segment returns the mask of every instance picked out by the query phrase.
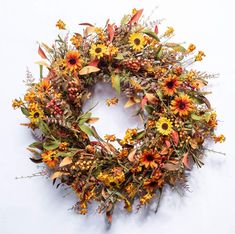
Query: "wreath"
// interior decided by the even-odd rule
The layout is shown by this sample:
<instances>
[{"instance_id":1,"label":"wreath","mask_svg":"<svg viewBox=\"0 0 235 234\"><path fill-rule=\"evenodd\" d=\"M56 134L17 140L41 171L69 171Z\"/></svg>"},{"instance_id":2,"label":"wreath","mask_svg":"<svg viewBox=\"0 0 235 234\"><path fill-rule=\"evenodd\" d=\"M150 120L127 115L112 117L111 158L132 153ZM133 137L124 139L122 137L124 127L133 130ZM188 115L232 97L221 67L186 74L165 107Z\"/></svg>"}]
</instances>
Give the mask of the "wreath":
<instances>
[{"instance_id":1,"label":"wreath","mask_svg":"<svg viewBox=\"0 0 235 234\"><path fill-rule=\"evenodd\" d=\"M101 28L88 23L80 23L84 33L74 33L68 32L63 38L60 34L51 47L41 42L38 51L43 60L38 62L40 69L40 80L36 82L31 73L27 73L26 84L28 88L23 98L15 99L13 103L13 108L20 108L23 114L29 119L29 123L22 124L33 130L37 140L27 148L33 153L30 159L35 163L45 163L41 174L50 176L57 188L61 186L68 186L78 195L78 201L73 208L81 214L86 214L88 210L88 205L94 200L98 202L98 212L105 212L110 223L116 203L124 202L124 208L128 211L132 211L133 203L137 202L137 209L155 200L157 210L163 189L167 184L175 188L185 188L187 184L187 174L194 164L201 167L203 163L202 158L206 149L206 142L213 140L217 142L224 142L224 135L215 136L215 130L217 123L216 113L205 96L210 92L204 91L209 79L216 76L191 69L192 64L202 60L205 55L203 51L195 52L196 46L192 43L186 48L181 44L169 42L174 33L174 29L169 26L163 34L158 33L158 26L151 22L144 21L142 14L143 10L134 9L131 14L125 15L118 26L107 21L105 27ZM91 96L93 87L99 81L109 82L117 92L117 96L122 94L128 98L125 108L137 104L138 108L136 115L140 116L144 124L144 129L127 129L123 139L119 139L114 135L108 134L102 139L92 124L99 119L92 116L92 108L84 113L83 105ZM107 106L114 105L118 102L118 97L107 99ZM56 25L60 30L67 30L64 22L60 19ZM44 77L43 68L48 68L48 73ZM119 143L120 147L115 147L113 142Z\"/></svg>"}]
</instances>

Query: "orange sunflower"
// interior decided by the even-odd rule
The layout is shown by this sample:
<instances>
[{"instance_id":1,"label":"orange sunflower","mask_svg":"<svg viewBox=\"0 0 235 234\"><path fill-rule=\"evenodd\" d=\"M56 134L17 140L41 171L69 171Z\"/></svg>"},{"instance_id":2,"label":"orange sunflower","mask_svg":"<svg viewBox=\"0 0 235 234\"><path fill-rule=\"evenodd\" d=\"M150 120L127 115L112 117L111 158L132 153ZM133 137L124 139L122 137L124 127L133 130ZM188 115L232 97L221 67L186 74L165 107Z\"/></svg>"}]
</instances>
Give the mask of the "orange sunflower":
<instances>
[{"instance_id":1,"label":"orange sunflower","mask_svg":"<svg viewBox=\"0 0 235 234\"><path fill-rule=\"evenodd\" d=\"M164 183L164 181L162 177L153 177L149 179L146 179L144 182L144 186L146 189L151 191L157 188L162 188L162 187Z\"/></svg>"},{"instance_id":2,"label":"orange sunflower","mask_svg":"<svg viewBox=\"0 0 235 234\"><path fill-rule=\"evenodd\" d=\"M142 165L143 165L147 168L152 167L150 168L154 168L158 167L158 163L160 160L160 155L157 153L153 151L144 150L140 158L140 161Z\"/></svg>"},{"instance_id":3,"label":"orange sunflower","mask_svg":"<svg viewBox=\"0 0 235 234\"><path fill-rule=\"evenodd\" d=\"M162 87L163 92L165 95L172 96L177 90L177 89L181 83L178 79L178 77L176 75L172 76L170 75L169 77L164 80Z\"/></svg>"},{"instance_id":4,"label":"orange sunflower","mask_svg":"<svg viewBox=\"0 0 235 234\"><path fill-rule=\"evenodd\" d=\"M78 70L82 68L82 60L80 58L80 53L78 51L72 50L68 52L67 51L66 58L66 67L71 71L73 71Z\"/></svg>"},{"instance_id":5,"label":"orange sunflower","mask_svg":"<svg viewBox=\"0 0 235 234\"><path fill-rule=\"evenodd\" d=\"M172 110L174 114L179 114L181 116L187 116L193 109L194 108L193 103L189 96L186 94L182 94L178 96L173 100L171 102L171 110Z\"/></svg>"}]
</instances>

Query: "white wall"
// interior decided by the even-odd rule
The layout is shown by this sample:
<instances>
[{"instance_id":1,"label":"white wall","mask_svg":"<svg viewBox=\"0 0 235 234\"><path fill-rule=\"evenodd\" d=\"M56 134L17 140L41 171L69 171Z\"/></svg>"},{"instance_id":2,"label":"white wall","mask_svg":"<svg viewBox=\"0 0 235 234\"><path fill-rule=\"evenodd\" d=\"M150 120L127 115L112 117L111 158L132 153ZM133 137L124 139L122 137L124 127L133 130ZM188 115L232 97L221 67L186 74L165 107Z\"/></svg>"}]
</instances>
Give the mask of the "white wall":
<instances>
[{"instance_id":1,"label":"white wall","mask_svg":"<svg viewBox=\"0 0 235 234\"><path fill-rule=\"evenodd\" d=\"M120 213L115 215L113 225L110 233L131 233L184 234L188 233L195 234L231 234L235 233L235 203L234 142L235 127L234 120L234 88L235 84L234 69L234 21L234 0L216 0L212 1L198 0L157 0L134 1L128 0L111 1L45 0L0 0L0 89L0 215L0 234L47 234L104 233L104 226L103 217L92 212L88 217L79 216L68 210L75 201L75 196L62 197L64 192L53 188L51 182L39 177L27 180L15 180L14 176L29 175L39 170L28 159L27 145L31 143L32 139L28 129L18 125L26 120L20 114L11 109L11 100L22 95L25 88L22 82L25 76L25 72L27 65L36 77L39 69L33 62L38 60L36 41L43 41L50 44L57 33L54 25L59 18L63 19L70 27L72 31L77 30L79 22L88 22L103 25L107 17L118 23L124 13L130 12L132 8L145 8L146 16L155 6L159 6L152 19L166 19L159 29L164 30L166 26L174 26L176 34L175 40L179 42L185 41L194 43L207 54L205 61L200 65L200 69L215 73L220 73L220 79L212 82L213 95L209 97L221 121L218 133L224 133L227 138L226 143L214 147L214 149L226 152L226 157L209 153L205 160L205 166L201 169L194 169L189 180L189 184L192 192L182 197L167 189L157 216L151 213L144 218L143 212L139 214L124 215ZM101 117L101 122L97 128L102 134L106 132L122 135L125 128L136 124L131 120L123 120L117 117L122 108L118 107L107 112L105 106L100 105L95 113ZM115 123L123 123L124 129L119 129L119 124L107 126L107 121L112 118Z\"/></svg>"}]
</instances>

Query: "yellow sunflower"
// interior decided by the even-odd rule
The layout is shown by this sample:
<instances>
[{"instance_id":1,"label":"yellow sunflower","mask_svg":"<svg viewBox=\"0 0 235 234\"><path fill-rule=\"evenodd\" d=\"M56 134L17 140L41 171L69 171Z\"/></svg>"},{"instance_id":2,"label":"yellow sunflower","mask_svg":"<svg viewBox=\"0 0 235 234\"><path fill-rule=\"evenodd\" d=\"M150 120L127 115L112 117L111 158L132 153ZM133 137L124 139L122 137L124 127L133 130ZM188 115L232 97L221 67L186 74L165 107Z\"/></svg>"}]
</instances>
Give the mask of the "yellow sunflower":
<instances>
[{"instance_id":1,"label":"yellow sunflower","mask_svg":"<svg viewBox=\"0 0 235 234\"><path fill-rule=\"evenodd\" d=\"M29 117L32 123L37 123L44 115L42 110L38 109L36 110L32 110L34 111L29 112Z\"/></svg>"},{"instance_id":2,"label":"yellow sunflower","mask_svg":"<svg viewBox=\"0 0 235 234\"><path fill-rule=\"evenodd\" d=\"M105 45L101 44L96 44L98 45L92 44L90 51L91 56L99 59L105 55L107 51L107 47Z\"/></svg>"},{"instance_id":3,"label":"yellow sunflower","mask_svg":"<svg viewBox=\"0 0 235 234\"><path fill-rule=\"evenodd\" d=\"M133 50L138 51L139 51L144 48L144 47L146 43L145 39L143 35L139 33L132 33L129 38L129 42L133 49Z\"/></svg>"},{"instance_id":4,"label":"yellow sunflower","mask_svg":"<svg viewBox=\"0 0 235 234\"><path fill-rule=\"evenodd\" d=\"M163 135L169 135L171 133L172 129L172 122L168 119L164 117L162 117L157 121L156 125L158 132L162 134Z\"/></svg>"}]
</instances>

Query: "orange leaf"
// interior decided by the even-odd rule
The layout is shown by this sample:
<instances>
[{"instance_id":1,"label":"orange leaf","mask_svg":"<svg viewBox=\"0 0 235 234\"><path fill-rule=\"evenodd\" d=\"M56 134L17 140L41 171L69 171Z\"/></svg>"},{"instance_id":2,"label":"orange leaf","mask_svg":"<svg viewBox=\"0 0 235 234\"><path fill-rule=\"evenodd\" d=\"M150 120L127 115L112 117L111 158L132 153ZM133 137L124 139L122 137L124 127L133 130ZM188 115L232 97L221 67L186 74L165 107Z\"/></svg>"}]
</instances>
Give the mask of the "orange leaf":
<instances>
[{"instance_id":1,"label":"orange leaf","mask_svg":"<svg viewBox=\"0 0 235 234\"><path fill-rule=\"evenodd\" d=\"M100 71L100 69L94 66L87 66L83 67L79 72L79 75L86 75L91 73Z\"/></svg>"},{"instance_id":2,"label":"orange leaf","mask_svg":"<svg viewBox=\"0 0 235 234\"><path fill-rule=\"evenodd\" d=\"M170 149L171 145L170 141L166 140L165 142L168 149L169 147Z\"/></svg>"},{"instance_id":3,"label":"orange leaf","mask_svg":"<svg viewBox=\"0 0 235 234\"><path fill-rule=\"evenodd\" d=\"M112 24L108 24L107 28L109 37L109 41L112 42L114 37L114 31L115 33L114 28L114 26L113 28L114 24L110 25Z\"/></svg>"},{"instance_id":4,"label":"orange leaf","mask_svg":"<svg viewBox=\"0 0 235 234\"><path fill-rule=\"evenodd\" d=\"M178 145L179 141L179 136L177 131L173 130L171 134L173 141L175 145Z\"/></svg>"},{"instance_id":5,"label":"orange leaf","mask_svg":"<svg viewBox=\"0 0 235 234\"><path fill-rule=\"evenodd\" d=\"M182 161L185 167L188 167L186 168L191 169L189 163L188 152L184 154L183 157Z\"/></svg>"},{"instance_id":6,"label":"orange leaf","mask_svg":"<svg viewBox=\"0 0 235 234\"><path fill-rule=\"evenodd\" d=\"M142 109L143 109L148 100L146 96L142 99L141 104Z\"/></svg>"},{"instance_id":7,"label":"orange leaf","mask_svg":"<svg viewBox=\"0 0 235 234\"><path fill-rule=\"evenodd\" d=\"M143 9L139 10L138 10L136 14L132 16L131 20L127 23L130 25L131 25L136 22L138 21L141 16L143 12Z\"/></svg>"},{"instance_id":8,"label":"orange leaf","mask_svg":"<svg viewBox=\"0 0 235 234\"><path fill-rule=\"evenodd\" d=\"M168 148L164 148L160 153L162 155L167 155L168 153Z\"/></svg>"},{"instance_id":9,"label":"orange leaf","mask_svg":"<svg viewBox=\"0 0 235 234\"><path fill-rule=\"evenodd\" d=\"M71 157L65 157L61 162L59 166L62 167L68 165L72 163L72 161Z\"/></svg>"},{"instance_id":10,"label":"orange leaf","mask_svg":"<svg viewBox=\"0 0 235 234\"><path fill-rule=\"evenodd\" d=\"M43 59L47 59L47 57L44 52L41 48L40 45L38 49L38 53Z\"/></svg>"},{"instance_id":11,"label":"orange leaf","mask_svg":"<svg viewBox=\"0 0 235 234\"><path fill-rule=\"evenodd\" d=\"M89 26L93 27L93 25L89 23L81 23L78 25L85 26Z\"/></svg>"},{"instance_id":12,"label":"orange leaf","mask_svg":"<svg viewBox=\"0 0 235 234\"><path fill-rule=\"evenodd\" d=\"M91 62L87 65L97 67L99 62L99 60L97 59L91 61L89 61Z\"/></svg>"},{"instance_id":13,"label":"orange leaf","mask_svg":"<svg viewBox=\"0 0 235 234\"><path fill-rule=\"evenodd\" d=\"M150 93L146 93L145 97L146 97L149 103L154 104L157 102L157 98L154 94Z\"/></svg>"}]
</instances>

